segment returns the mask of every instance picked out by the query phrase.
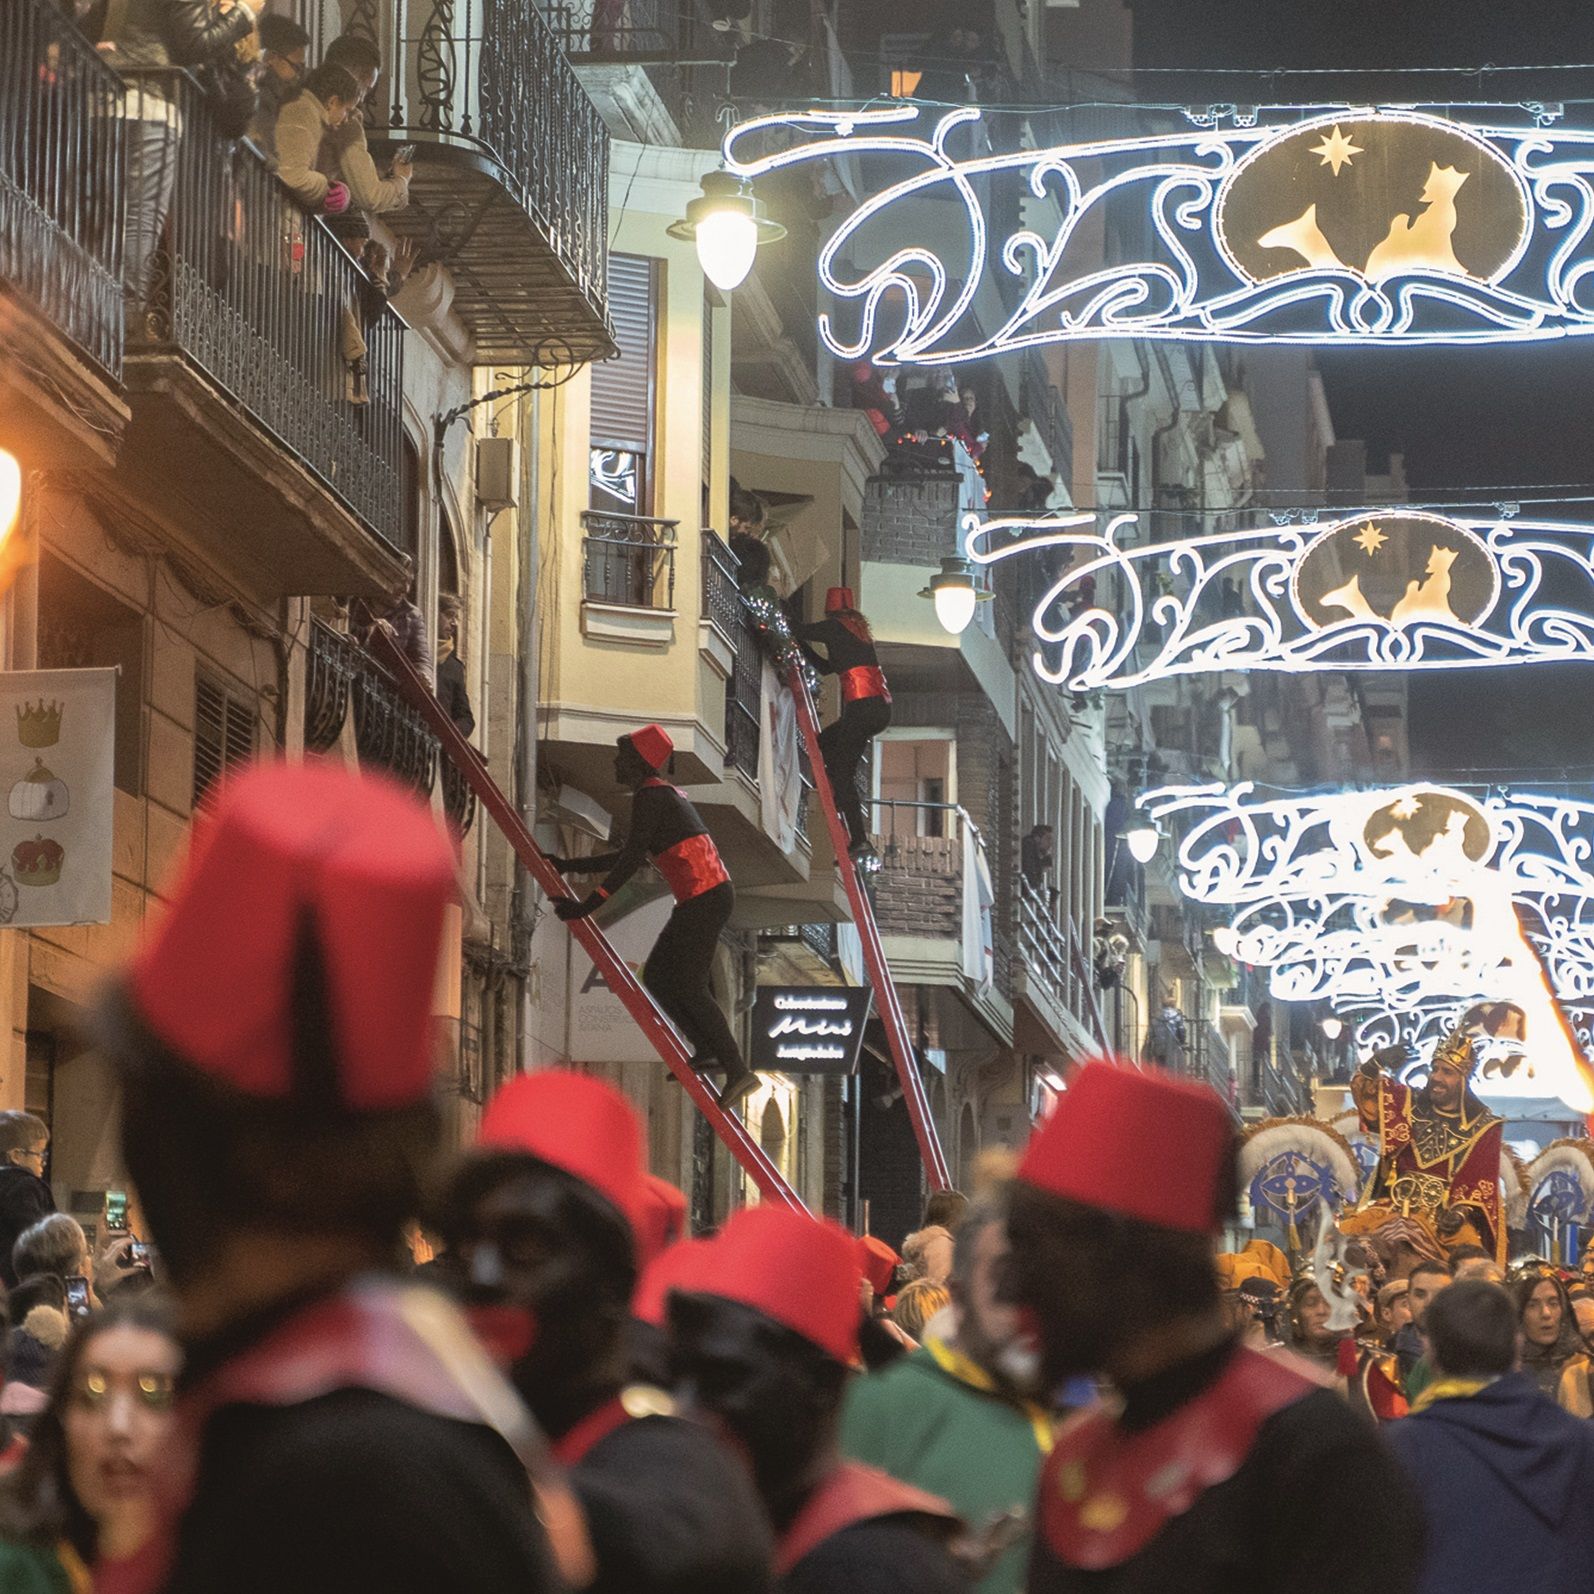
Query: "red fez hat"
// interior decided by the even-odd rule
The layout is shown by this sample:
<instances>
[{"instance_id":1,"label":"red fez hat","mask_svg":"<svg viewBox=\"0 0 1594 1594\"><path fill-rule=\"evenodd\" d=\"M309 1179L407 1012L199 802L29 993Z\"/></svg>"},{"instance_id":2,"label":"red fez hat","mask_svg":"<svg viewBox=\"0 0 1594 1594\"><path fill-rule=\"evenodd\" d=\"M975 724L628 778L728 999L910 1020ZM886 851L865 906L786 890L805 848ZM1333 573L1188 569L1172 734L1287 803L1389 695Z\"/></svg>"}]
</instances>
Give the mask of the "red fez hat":
<instances>
[{"instance_id":1,"label":"red fez hat","mask_svg":"<svg viewBox=\"0 0 1594 1594\"><path fill-rule=\"evenodd\" d=\"M261 766L227 781L191 850L164 912L130 963L128 989L133 1006L158 1039L200 1072L249 1097L322 1105L330 1094L345 1111L376 1112L412 1105L430 1093L434 1069L431 1012L445 909L456 892L453 850L429 809L398 784L326 764ZM318 988L310 992L306 975L310 955Z\"/></svg>"},{"instance_id":2,"label":"red fez hat","mask_svg":"<svg viewBox=\"0 0 1594 1594\"><path fill-rule=\"evenodd\" d=\"M1166 1228L1208 1235L1221 1227L1225 1180L1233 1150L1234 1126L1222 1099L1207 1086L1096 1059L1083 1066L1030 1142L1016 1177L1044 1193Z\"/></svg>"},{"instance_id":3,"label":"red fez hat","mask_svg":"<svg viewBox=\"0 0 1594 1594\"><path fill-rule=\"evenodd\" d=\"M643 1227L638 1236L639 1251L643 1259L653 1258L680 1239L685 1231L688 1205L685 1193L664 1179L650 1173L644 1176L642 1217Z\"/></svg>"},{"instance_id":4,"label":"red fez hat","mask_svg":"<svg viewBox=\"0 0 1594 1594\"><path fill-rule=\"evenodd\" d=\"M827 614L844 609L856 609L853 589L842 587L833 587L828 589L825 604L825 610Z\"/></svg>"},{"instance_id":5,"label":"red fez hat","mask_svg":"<svg viewBox=\"0 0 1594 1594\"><path fill-rule=\"evenodd\" d=\"M705 1240L687 1239L675 1243L651 1259L642 1271L632 1298L631 1315L641 1321L658 1328L665 1326L668 1298L671 1292L679 1290L690 1291L713 1242Z\"/></svg>"},{"instance_id":6,"label":"red fez hat","mask_svg":"<svg viewBox=\"0 0 1594 1594\"><path fill-rule=\"evenodd\" d=\"M783 1207L762 1205L735 1212L695 1266L691 1284L673 1286L743 1304L807 1339L839 1362L852 1362L858 1347L860 1262L855 1238L835 1225Z\"/></svg>"},{"instance_id":7,"label":"red fez hat","mask_svg":"<svg viewBox=\"0 0 1594 1594\"><path fill-rule=\"evenodd\" d=\"M865 1235L857 1240L859 1263L863 1276L867 1278L876 1295L884 1296L888 1291L902 1259L889 1244L875 1236Z\"/></svg>"},{"instance_id":8,"label":"red fez hat","mask_svg":"<svg viewBox=\"0 0 1594 1594\"><path fill-rule=\"evenodd\" d=\"M639 1250L646 1223L642 1129L631 1103L616 1089L597 1077L563 1070L547 1070L521 1075L504 1086L489 1103L478 1129L477 1146L485 1150L523 1153L564 1172L604 1197L622 1218Z\"/></svg>"},{"instance_id":9,"label":"red fez hat","mask_svg":"<svg viewBox=\"0 0 1594 1594\"><path fill-rule=\"evenodd\" d=\"M662 771L674 751L673 741L668 734L660 725L654 723L642 727L630 733L626 738L644 762L656 771Z\"/></svg>"}]
</instances>

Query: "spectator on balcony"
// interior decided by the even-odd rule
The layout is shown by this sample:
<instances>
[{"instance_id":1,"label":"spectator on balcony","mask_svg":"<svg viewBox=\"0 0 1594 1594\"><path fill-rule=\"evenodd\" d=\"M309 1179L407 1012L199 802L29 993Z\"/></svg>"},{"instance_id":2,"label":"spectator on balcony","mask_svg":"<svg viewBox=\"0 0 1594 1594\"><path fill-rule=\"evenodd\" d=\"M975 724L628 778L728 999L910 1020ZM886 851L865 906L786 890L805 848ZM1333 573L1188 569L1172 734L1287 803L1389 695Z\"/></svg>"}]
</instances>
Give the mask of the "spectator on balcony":
<instances>
[{"instance_id":1,"label":"spectator on balcony","mask_svg":"<svg viewBox=\"0 0 1594 1594\"><path fill-rule=\"evenodd\" d=\"M1144 1053L1145 1059L1173 1071L1182 1070L1188 1042L1188 1035L1185 1019L1171 997L1165 997L1160 1011L1149 1027Z\"/></svg>"},{"instance_id":2,"label":"spectator on balcony","mask_svg":"<svg viewBox=\"0 0 1594 1594\"><path fill-rule=\"evenodd\" d=\"M202 69L235 66L235 46L252 34L266 0L129 0L107 8L99 43L109 64L122 74L173 67ZM135 76L124 104L123 116L129 124L124 231L124 283L131 310L137 318L147 313L152 288L154 260L172 201L181 118L176 89L162 76Z\"/></svg>"},{"instance_id":3,"label":"spectator on balcony","mask_svg":"<svg viewBox=\"0 0 1594 1594\"><path fill-rule=\"evenodd\" d=\"M356 78L345 67L324 63L308 76L297 95L281 107L276 124L276 146L279 178L306 210L338 216L350 208L350 192L331 156L329 136L344 124L358 107L362 91Z\"/></svg>"},{"instance_id":4,"label":"spectator on balcony","mask_svg":"<svg viewBox=\"0 0 1594 1594\"><path fill-rule=\"evenodd\" d=\"M885 439L900 434L904 419L903 410L897 396L897 373L893 370L881 370L867 360L856 363L852 370L851 407L864 411L877 434Z\"/></svg>"},{"instance_id":5,"label":"spectator on balcony","mask_svg":"<svg viewBox=\"0 0 1594 1594\"><path fill-rule=\"evenodd\" d=\"M291 18L271 12L260 19L259 30L261 51L257 74L258 95L257 108L248 135L274 163L276 159L276 124L279 113L298 93L305 79L308 36L306 30Z\"/></svg>"},{"instance_id":6,"label":"spectator on balcony","mask_svg":"<svg viewBox=\"0 0 1594 1594\"><path fill-rule=\"evenodd\" d=\"M413 163L395 158L389 164L389 177L381 178L369 150L364 117L354 114L339 127L329 141L328 158L350 193L351 211L348 227L361 226L368 234L371 216L395 212L407 207ZM340 66L352 74L360 88L360 103L364 103L374 91L379 78L381 58L377 43L359 35L346 33L333 40L324 53L323 64Z\"/></svg>"},{"instance_id":7,"label":"spectator on balcony","mask_svg":"<svg viewBox=\"0 0 1594 1594\"><path fill-rule=\"evenodd\" d=\"M837 675L841 686L842 708L840 716L820 734L819 744L837 808L847 826L850 855L861 859L869 850L869 837L858 780L858 766L871 741L890 725L892 697L879 664L867 619L855 608L852 589L837 587L827 593L825 618L796 628L808 659L823 673ZM813 642L825 648L823 658L811 650Z\"/></svg>"},{"instance_id":8,"label":"spectator on balcony","mask_svg":"<svg viewBox=\"0 0 1594 1594\"><path fill-rule=\"evenodd\" d=\"M414 600L415 578L413 562L408 555L403 555L401 574L390 588L385 606L361 603L356 625L362 644L368 646L372 633L379 628L388 635L423 679L430 680L434 662L424 619Z\"/></svg>"},{"instance_id":9,"label":"spectator on balcony","mask_svg":"<svg viewBox=\"0 0 1594 1594\"><path fill-rule=\"evenodd\" d=\"M439 616L436 673L436 690L438 699L461 734L467 738L473 734L476 722L468 690L464 665L459 655L459 642L462 618L462 601L456 594L442 594L438 603Z\"/></svg>"},{"instance_id":10,"label":"spectator on balcony","mask_svg":"<svg viewBox=\"0 0 1594 1594\"><path fill-rule=\"evenodd\" d=\"M1038 822L1021 840L1021 872L1027 886L1037 892L1044 890L1050 885L1054 860L1054 834L1052 825Z\"/></svg>"}]
</instances>

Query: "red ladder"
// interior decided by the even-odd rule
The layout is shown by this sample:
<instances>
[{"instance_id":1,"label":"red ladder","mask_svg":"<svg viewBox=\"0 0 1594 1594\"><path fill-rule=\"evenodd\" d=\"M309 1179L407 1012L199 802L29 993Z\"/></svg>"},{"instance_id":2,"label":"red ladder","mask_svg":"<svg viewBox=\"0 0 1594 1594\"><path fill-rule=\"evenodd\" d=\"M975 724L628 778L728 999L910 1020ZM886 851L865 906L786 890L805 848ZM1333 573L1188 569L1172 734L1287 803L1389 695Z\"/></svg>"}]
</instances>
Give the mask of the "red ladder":
<instances>
[{"instance_id":1,"label":"red ladder","mask_svg":"<svg viewBox=\"0 0 1594 1594\"><path fill-rule=\"evenodd\" d=\"M788 669L788 681L795 700L797 715L840 873L860 939L866 968L898 1078L903 1088L921 1159L931 1189L951 1188L951 1180L909 1036L906 1021L884 953L871 904L858 870L849 859L849 838L835 804L834 793L820 752L818 724L813 702L799 668L795 664Z\"/></svg>"},{"instance_id":2,"label":"red ladder","mask_svg":"<svg viewBox=\"0 0 1594 1594\"><path fill-rule=\"evenodd\" d=\"M805 1213L806 1207L741 1120L721 1109L717 1092L690 1065L688 1051L678 1034L614 949L600 927L589 918L569 922L568 927L663 1060L765 1199ZM394 679L401 692L439 740L444 751L513 848L541 889L552 899L575 899L562 878L552 867L509 800L493 778L481 754L464 737L417 671L388 635L378 627L370 639L369 651Z\"/></svg>"}]
</instances>

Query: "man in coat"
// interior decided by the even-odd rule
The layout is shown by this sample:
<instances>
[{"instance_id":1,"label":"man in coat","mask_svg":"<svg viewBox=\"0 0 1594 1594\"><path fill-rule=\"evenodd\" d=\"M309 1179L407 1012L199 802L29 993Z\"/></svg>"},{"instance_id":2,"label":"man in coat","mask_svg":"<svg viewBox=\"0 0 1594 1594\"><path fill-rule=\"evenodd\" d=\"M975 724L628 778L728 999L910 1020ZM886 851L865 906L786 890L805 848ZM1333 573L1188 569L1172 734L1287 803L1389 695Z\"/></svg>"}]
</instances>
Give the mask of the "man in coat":
<instances>
[{"instance_id":1,"label":"man in coat","mask_svg":"<svg viewBox=\"0 0 1594 1594\"><path fill-rule=\"evenodd\" d=\"M19 1110L0 1112L0 1280L8 1290L18 1283L11 1256L16 1241L25 1230L56 1211L52 1191L43 1177L50 1135L46 1124L35 1115Z\"/></svg>"},{"instance_id":2,"label":"man in coat","mask_svg":"<svg viewBox=\"0 0 1594 1594\"><path fill-rule=\"evenodd\" d=\"M1433 1300L1424 1318L1435 1376L1418 1400L1412 1415L1385 1430L1423 1503L1430 1521L1420 1594L1587 1594L1594 1589L1594 1426L1563 1411L1517 1369L1517 1316L1510 1297L1495 1283L1458 1281Z\"/></svg>"},{"instance_id":3,"label":"man in coat","mask_svg":"<svg viewBox=\"0 0 1594 1594\"><path fill-rule=\"evenodd\" d=\"M1279 1594L1410 1594L1420 1550L1420 1512L1395 1463L1373 1430L1301 1363L1236 1344L1223 1309L1212 1244L1234 1206L1234 1124L1221 1098L1204 1086L1098 1060L1082 1066L1026 1152L1012 1194L1003 1296L1030 1313L1039 1331L1046 1382L1054 1387L1076 1373L1102 1373L1115 1384L1120 1402L1085 1409L1062 1425L1042 1475L1028 1594L1228 1594L1241 1584Z\"/></svg>"}]
</instances>

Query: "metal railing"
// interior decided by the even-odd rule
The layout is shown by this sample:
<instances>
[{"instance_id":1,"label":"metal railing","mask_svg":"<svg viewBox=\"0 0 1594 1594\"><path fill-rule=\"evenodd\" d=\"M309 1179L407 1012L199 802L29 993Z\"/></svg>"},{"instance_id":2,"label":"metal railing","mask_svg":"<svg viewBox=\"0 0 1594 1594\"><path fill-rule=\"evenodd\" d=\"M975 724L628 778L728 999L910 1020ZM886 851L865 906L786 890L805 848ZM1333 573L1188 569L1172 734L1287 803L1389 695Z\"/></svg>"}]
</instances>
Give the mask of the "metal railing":
<instances>
[{"instance_id":1,"label":"metal railing","mask_svg":"<svg viewBox=\"0 0 1594 1594\"><path fill-rule=\"evenodd\" d=\"M375 294L369 279L321 222L300 210L253 147L221 138L206 96L188 74L167 69L128 71L130 136L141 141L142 154L129 153L130 167L170 162L164 230L155 195L130 192L127 216L129 286L139 299L127 331L130 353L173 353L201 369L379 536L396 548L402 540L402 322ZM368 402L356 402L353 353L363 341Z\"/></svg>"},{"instance_id":2,"label":"metal railing","mask_svg":"<svg viewBox=\"0 0 1594 1594\"><path fill-rule=\"evenodd\" d=\"M8 0L0 9L0 277L9 289L32 303L88 360L113 379L120 377L123 351L122 206L124 185L123 84L54 0Z\"/></svg>"},{"instance_id":3,"label":"metal railing","mask_svg":"<svg viewBox=\"0 0 1594 1594\"><path fill-rule=\"evenodd\" d=\"M728 644L735 646L744 611L738 585L739 565L736 557L713 529L705 528L701 530L702 586L701 615L716 627Z\"/></svg>"},{"instance_id":4,"label":"metal railing","mask_svg":"<svg viewBox=\"0 0 1594 1594\"><path fill-rule=\"evenodd\" d=\"M1068 932L1055 921L1053 902L1055 894L1049 887L1032 885L1022 881L1019 893L1018 932L1018 949L1027 974L1041 980L1054 991L1064 1006L1077 1017L1084 1017L1085 994L1074 968Z\"/></svg>"},{"instance_id":5,"label":"metal railing","mask_svg":"<svg viewBox=\"0 0 1594 1594\"><path fill-rule=\"evenodd\" d=\"M584 594L588 600L641 609L674 610L676 535L679 522L598 511L582 512L583 533Z\"/></svg>"},{"instance_id":6,"label":"metal railing","mask_svg":"<svg viewBox=\"0 0 1594 1594\"><path fill-rule=\"evenodd\" d=\"M732 672L727 684L725 734L727 767L733 767L755 782L758 778L761 741L762 707L762 654L758 630L749 611L738 596L733 637L734 650Z\"/></svg>"},{"instance_id":7,"label":"metal railing","mask_svg":"<svg viewBox=\"0 0 1594 1594\"><path fill-rule=\"evenodd\" d=\"M601 319L606 298L609 134L553 31L529 0L481 0L461 6L454 0L411 0L397 9L397 23L385 39L388 59L383 78L391 106L371 105L370 116L393 139L414 133L431 140L468 146L495 164L500 181L538 226ZM348 31L378 36L373 0L356 0Z\"/></svg>"}]
</instances>

